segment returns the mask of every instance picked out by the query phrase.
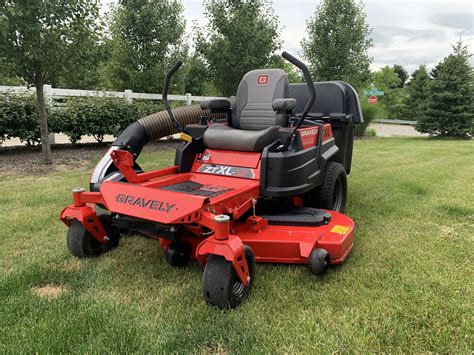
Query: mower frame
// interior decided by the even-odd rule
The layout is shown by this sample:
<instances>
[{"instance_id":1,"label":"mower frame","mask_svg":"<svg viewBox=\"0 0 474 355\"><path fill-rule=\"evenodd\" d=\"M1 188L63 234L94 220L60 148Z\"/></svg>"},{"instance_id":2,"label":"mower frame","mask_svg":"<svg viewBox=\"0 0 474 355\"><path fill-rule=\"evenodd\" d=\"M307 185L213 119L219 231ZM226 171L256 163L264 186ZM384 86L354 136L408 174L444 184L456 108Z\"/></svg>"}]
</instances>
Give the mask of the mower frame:
<instances>
[{"instance_id":1,"label":"mower frame","mask_svg":"<svg viewBox=\"0 0 474 355\"><path fill-rule=\"evenodd\" d=\"M91 193L79 188L73 189L73 203L62 210L60 218L69 227L74 223L77 235L68 234L68 238L84 238L89 236L106 247L120 230L134 231L159 240L171 265L180 265L188 259L194 259L204 266L203 296L208 302L221 308L236 307L247 293L253 282L254 262L308 264L315 274L322 275L330 264L340 264L346 259L352 249L354 241L354 222L344 214L326 209L305 208L306 194L322 184L327 164L339 164L345 178L344 167L336 160L341 158L350 165L350 158L337 147L332 127L340 127L323 119L307 120L316 98L315 89L306 66L288 53L284 53L284 57L304 71L310 96L300 116L292 119L292 125L279 129L279 138L261 151L248 152L205 148L202 136L209 124L214 124L201 116L201 124L181 127L166 99L171 76L182 63L176 63L166 77L164 99L172 121L180 131L186 132L187 142L178 147L174 166L143 173L136 161L148 134L139 123L132 124L116 141L94 170L91 181ZM297 216L267 212L258 206L267 200L286 204L286 208ZM99 218L96 206L109 210L110 219ZM233 287L240 281L246 292L235 291L240 287ZM81 252L77 256L96 256ZM232 273L225 265L232 265Z\"/></svg>"}]
</instances>

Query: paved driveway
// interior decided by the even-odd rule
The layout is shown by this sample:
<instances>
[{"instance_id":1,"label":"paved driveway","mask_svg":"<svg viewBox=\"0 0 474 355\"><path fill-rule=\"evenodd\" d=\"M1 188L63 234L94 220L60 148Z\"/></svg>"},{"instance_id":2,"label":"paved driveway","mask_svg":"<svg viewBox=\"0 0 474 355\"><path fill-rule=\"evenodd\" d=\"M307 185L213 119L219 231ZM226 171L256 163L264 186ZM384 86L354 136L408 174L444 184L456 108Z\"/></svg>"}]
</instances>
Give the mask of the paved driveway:
<instances>
[{"instance_id":1,"label":"paved driveway","mask_svg":"<svg viewBox=\"0 0 474 355\"><path fill-rule=\"evenodd\" d=\"M369 124L369 127L375 129L378 136L382 137L403 136L411 136L415 137L424 136L428 136L428 134L423 134L416 131L413 126L407 125L383 124L379 123Z\"/></svg>"}]
</instances>

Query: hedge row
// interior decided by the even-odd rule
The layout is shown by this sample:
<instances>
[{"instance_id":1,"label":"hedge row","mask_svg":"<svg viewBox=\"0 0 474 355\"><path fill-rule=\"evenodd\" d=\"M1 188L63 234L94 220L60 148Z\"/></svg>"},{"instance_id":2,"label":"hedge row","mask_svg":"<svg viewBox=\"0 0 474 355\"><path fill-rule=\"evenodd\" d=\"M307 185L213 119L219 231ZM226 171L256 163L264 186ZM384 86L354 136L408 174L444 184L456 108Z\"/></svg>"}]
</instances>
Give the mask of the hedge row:
<instances>
[{"instance_id":1,"label":"hedge row","mask_svg":"<svg viewBox=\"0 0 474 355\"><path fill-rule=\"evenodd\" d=\"M100 143L106 135L118 136L127 126L141 117L162 110L163 106L161 102L153 101L135 100L130 104L119 98L103 97L105 98L68 98L64 103L55 103L53 107L48 107L48 123L50 132L66 134L72 143L76 143L82 136L91 135ZM0 138L6 139L11 138L17 138L30 145L39 143L40 139L38 115L34 96L7 95L0 95Z\"/></svg>"},{"instance_id":2,"label":"hedge row","mask_svg":"<svg viewBox=\"0 0 474 355\"><path fill-rule=\"evenodd\" d=\"M5 95L0 95L0 138L3 139L15 137L28 144L33 144L39 140L39 131L38 114L33 96Z\"/></svg>"}]
</instances>

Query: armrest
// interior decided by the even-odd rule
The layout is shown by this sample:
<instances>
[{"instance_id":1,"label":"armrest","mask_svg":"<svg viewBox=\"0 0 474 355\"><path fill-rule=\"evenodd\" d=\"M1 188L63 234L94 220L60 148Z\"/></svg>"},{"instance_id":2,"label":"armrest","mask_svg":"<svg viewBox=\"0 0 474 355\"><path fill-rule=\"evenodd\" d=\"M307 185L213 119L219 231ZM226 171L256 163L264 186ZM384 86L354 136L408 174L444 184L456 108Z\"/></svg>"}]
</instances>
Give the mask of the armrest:
<instances>
[{"instance_id":1,"label":"armrest","mask_svg":"<svg viewBox=\"0 0 474 355\"><path fill-rule=\"evenodd\" d=\"M226 112L231 108L231 104L229 100L227 99L209 99L211 100L206 100L201 102L200 106L203 110L207 109L211 111L212 112Z\"/></svg>"},{"instance_id":2,"label":"armrest","mask_svg":"<svg viewBox=\"0 0 474 355\"><path fill-rule=\"evenodd\" d=\"M293 98L288 98L284 99L277 99L273 100L272 105L272 109L275 111L285 112L294 110L295 109L297 101Z\"/></svg>"},{"instance_id":3,"label":"armrest","mask_svg":"<svg viewBox=\"0 0 474 355\"><path fill-rule=\"evenodd\" d=\"M196 140L202 137L205 131L208 127L207 125L197 124L189 124L185 126L185 128L186 130L191 137Z\"/></svg>"}]
</instances>

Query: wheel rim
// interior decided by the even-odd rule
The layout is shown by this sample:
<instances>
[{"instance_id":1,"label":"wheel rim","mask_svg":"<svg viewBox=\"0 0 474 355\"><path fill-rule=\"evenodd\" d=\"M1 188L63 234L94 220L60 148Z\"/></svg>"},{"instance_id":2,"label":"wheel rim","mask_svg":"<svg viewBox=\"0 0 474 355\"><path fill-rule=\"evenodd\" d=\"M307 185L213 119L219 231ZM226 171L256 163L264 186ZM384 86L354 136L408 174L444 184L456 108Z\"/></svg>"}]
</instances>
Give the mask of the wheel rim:
<instances>
[{"instance_id":1,"label":"wheel rim","mask_svg":"<svg viewBox=\"0 0 474 355\"><path fill-rule=\"evenodd\" d=\"M343 197L342 184L339 178L336 180L333 192L332 205L332 210L335 211L339 212L341 210Z\"/></svg>"}]
</instances>

